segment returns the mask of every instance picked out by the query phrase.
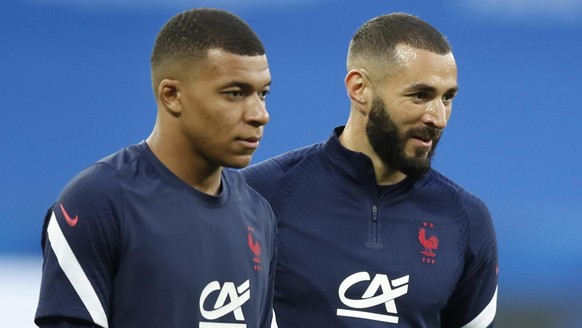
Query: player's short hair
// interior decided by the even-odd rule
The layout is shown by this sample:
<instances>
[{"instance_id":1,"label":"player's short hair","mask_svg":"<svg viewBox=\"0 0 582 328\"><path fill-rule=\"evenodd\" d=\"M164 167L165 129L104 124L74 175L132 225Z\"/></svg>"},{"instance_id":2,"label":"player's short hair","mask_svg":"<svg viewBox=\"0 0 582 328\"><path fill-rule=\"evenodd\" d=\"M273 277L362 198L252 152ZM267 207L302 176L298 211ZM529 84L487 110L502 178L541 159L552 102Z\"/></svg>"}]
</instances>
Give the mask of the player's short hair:
<instances>
[{"instance_id":1,"label":"player's short hair","mask_svg":"<svg viewBox=\"0 0 582 328\"><path fill-rule=\"evenodd\" d=\"M403 13L393 13L376 17L370 20L358 29L352 38L349 48L347 61L348 69L357 68L371 61L386 59L395 59L395 50L397 45L406 45L416 49L422 49L442 55L452 52L451 47L445 36L441 34L438 30L426 22L415 16Z\"/></svg>"},{"instance_id":2,"label":"player's short hair","mask_svg":"<svg viewBox=\"0 0 582 328\"><path fill-rule=\"evenodd\" d=\"M207 51L213 49L220 49L233 54L247 56L265 55L265 48L253 30L241 19L235 15L224 10L207 8L201 8L185 11L173 17L165 24L156 37L151 57L151 66L153 70L167 62L177 63L206 58Z\"/></svg>"}]
</instances>

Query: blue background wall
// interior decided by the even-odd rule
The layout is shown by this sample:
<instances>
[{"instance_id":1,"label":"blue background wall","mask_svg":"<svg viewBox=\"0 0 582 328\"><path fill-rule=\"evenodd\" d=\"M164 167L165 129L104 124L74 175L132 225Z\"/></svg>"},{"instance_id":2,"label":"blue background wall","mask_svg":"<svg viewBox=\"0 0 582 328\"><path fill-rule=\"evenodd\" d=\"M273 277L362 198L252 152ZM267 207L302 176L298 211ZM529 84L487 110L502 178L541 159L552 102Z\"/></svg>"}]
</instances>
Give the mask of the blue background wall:
<instances>
[{"instance_id":1,"label":"blue background wall","mask_svg":"<svg viewBox=\"0 0 582 328\"><path fill-rule=\"evenodd\" d=\"M582 291L582 189L581 156L582 134L578 128L582 121L582 2L578 0L459 0L435 1L249 0L245 1L111 0L33 0L16 2L4 1L0 6L0 260L0 294L13 313L32 317L37 295L40 251L39 238L44 213L70 178L97 159L148 136L155 118L155 107L149 79L149 56L156 33L166 20L183 9L204 5L232 10L250 24L266 44L273 79L272 92L267 102L272 117L254 162L326 138L334 127L346 121L350 106L343 85L346 49L353 33L364 21L383 13L402 11L416 14L441 30L452 43L459 68L460 93L434 163L436 168L481 197L490 207L498 233L500 252L500 327L582 327L582 320L575 310L582 306L578 296ZM30 280L20 282L29 292L23 294L6 274L25 270ZM6 301L20 294L21 303Z\"/></svg>"}]
</instances>

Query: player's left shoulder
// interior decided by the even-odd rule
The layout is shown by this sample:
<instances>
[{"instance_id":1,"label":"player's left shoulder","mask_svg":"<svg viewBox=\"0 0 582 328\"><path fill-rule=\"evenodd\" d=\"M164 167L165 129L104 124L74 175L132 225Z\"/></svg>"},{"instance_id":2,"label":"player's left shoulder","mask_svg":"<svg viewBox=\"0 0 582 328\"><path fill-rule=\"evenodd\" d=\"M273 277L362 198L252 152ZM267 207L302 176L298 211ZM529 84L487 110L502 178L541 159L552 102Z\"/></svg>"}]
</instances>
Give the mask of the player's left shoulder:
<instances>
[{"instance_id":1,"label":"player's left shoulder","mask_svg":"<svg viewBox=\"0 0 582 328\"><path fill-rule=\"evenodd\" d=\"M478 196L464 187L444 175L437 170L431 169L426 175L424 179L426 185L430 185L430 188L434 189L435 194L438 194L445 201L450 203L450 206L458 207L464 209L471 218L476 216L480 218L485 217L487 220L490 216L488 208L484 201Z\"/></svg>"}]
</instances>

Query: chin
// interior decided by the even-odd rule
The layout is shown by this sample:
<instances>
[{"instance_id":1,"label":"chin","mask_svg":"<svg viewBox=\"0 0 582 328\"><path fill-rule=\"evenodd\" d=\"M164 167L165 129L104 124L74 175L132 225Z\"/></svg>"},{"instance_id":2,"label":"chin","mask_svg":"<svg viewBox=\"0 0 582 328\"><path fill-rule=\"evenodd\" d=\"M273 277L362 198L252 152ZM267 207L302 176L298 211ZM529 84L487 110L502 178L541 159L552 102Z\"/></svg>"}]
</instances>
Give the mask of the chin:
<instances>
[{"instance_id":1,"label":"chin","mask_svg":"<svg viewBox=\"0 0 582 328\"><path fill-rule=\"evenodd\" d=\"M225 167L237 169L241 169L249 165L251 160L251 157L249 156L246 158L238 158L234 160L225 162L223 165Z\"/></svg>"}]
</instances>

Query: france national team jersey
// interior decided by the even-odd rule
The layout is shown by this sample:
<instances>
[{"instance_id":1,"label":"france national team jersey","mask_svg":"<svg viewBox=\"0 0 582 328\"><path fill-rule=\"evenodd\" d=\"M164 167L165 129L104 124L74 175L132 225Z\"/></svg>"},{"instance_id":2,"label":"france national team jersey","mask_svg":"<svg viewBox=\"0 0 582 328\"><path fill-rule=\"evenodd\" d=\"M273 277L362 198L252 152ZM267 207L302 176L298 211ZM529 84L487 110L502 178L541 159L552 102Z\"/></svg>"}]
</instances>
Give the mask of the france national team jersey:
<instances>
[{"instance_id":1,"label":"france national team jersey","mask_svg":"<svg viewBox=\"0 0 582 328\"><path fill-rule=\"evenodd\" d=\"M238 172L224 169L222 175L222 193L215 197L202 193L186 184L166 168L143 142L124 149L100 161L84 171L68 184L45 218L42 243L44 259L40 298L35 321L40 325L46 318L63 317L92 322L101 327L141 328L146 327L236 327L270 327L274 261L275 218L268 203L246 184Z\"/></svg>"},{"instance_id":2,"label":"france national team jersey","mask_svg":"<svg viewBox=\"0 0 582 328\"><path fill-rule=\"evenodd\" d=\"M496 310L497 288L497 253L496 238L489 212L480 200L434 170L416 180L408 178L395 185L383 188L376 184L373 166L368 156L347 150L337 140L343 129L339 127L326 142L299 149L242 170L248 183L270 201L278 221L278 256L274 305L279 328L314 327L447 327L491 327Z\"/></svg>"}]
</instances>

